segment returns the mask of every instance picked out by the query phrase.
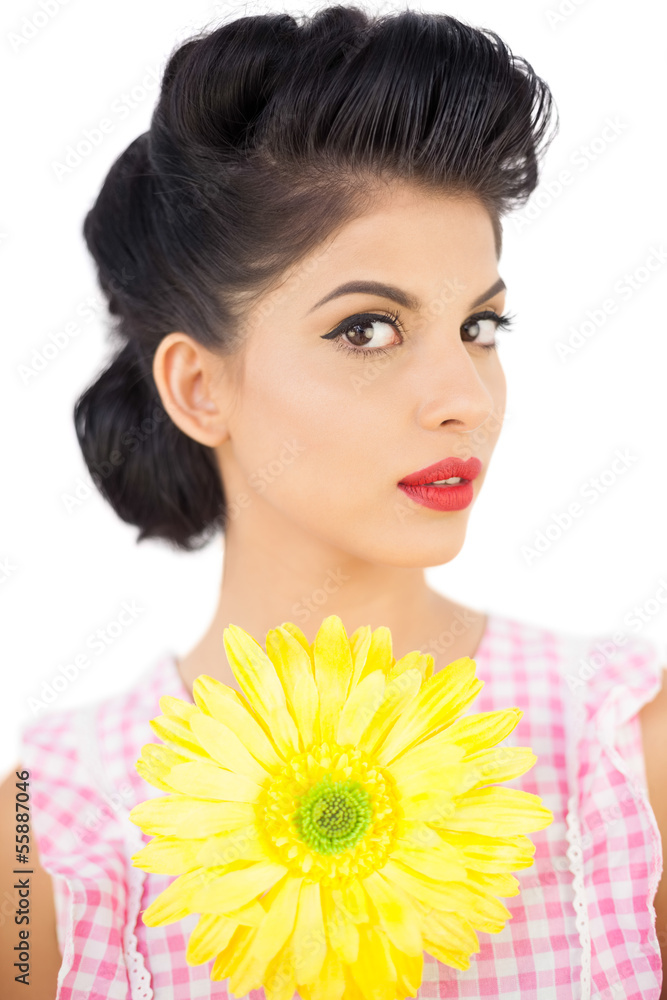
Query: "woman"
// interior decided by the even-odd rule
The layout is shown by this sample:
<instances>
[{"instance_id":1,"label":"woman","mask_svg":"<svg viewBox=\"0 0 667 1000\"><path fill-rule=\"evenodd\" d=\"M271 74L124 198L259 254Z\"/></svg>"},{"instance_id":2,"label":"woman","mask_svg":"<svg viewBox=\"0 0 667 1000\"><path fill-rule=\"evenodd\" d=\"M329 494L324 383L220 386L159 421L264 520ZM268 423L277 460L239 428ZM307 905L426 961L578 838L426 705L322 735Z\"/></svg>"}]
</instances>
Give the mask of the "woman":
<instances>
[{"instance_id":1,"label":"woman","mask_svg":"<svg viewBox=\"0 0 667 1000\"><path fill-rule=\"evenodd\" d=\"M433 654L436 671L462 656L472 656L485 683L475 711L519 705L525 713L510 742L533 747L539 762L516 786L540 795L556 819L535 835L535 865L520 874L522 892L506 902L514 917L499 934L482 934L468 969L426 957L420 995L529 997L660 996L660 941L667 910L652 910L660 870L665 803L657 782L661 732L667 715L658 658L650 643L625 636L594 638L557 633L462 606L427 587L423 570L456 557L502 426L506 386L495 339L507 325L505 285L499 272L503 214L524 203L537 184L539 159L552 137L553 103L547 85L496 36L445 16L408 11L374 19L355 7L330 7L299 23L287 14L243 17L181 45L169 59L151 126L114 163L83 228L120 339L118 355L76 402L75 425L87 466L118 515L149 537L191 550L223 530L226 557L218 606L209 630L187 656L164 658L144 672L130 691L82 711L59 711L25 728L21 764L31 774L33 828L43 871L53 875L60 950L57 997L226 997L227 983L209 981L209 964L189 966L184 955L193 920L146 928L139 915L173 878L139 871L128 859L144 841L126 817L133 805L155 793L133 768L164 693L192 701L193 680L203 672L239 689L224 654L223 631L232 622L259 639L280 621L294 621L311 643L325 615L336 613L350 635L359 625L389 626L396 658L415 648Z\"/></svg>"}]
</instances>

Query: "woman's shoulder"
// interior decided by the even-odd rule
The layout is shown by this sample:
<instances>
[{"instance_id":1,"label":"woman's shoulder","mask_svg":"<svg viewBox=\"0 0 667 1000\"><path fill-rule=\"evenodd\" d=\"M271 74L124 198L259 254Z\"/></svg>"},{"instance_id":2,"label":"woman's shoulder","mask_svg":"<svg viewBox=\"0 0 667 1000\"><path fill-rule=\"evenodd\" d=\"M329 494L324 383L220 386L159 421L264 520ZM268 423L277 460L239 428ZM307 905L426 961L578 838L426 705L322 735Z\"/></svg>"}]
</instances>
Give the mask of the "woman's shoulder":
<instances>
[{"instance_id":1,"label":"woman's shoulder","mask_svg":"<svg viewBox=\"0 0 667 1000\"><path fill-rule=\"evenodd\" d=\"M478 676L488 681L479 698L486 699L481 708L519 707L525 713L507 743L531 746L538 758L534 768L521 778L520 788L538 794L556 816L552 826L532 836L537 845L534 875L542 892L565 854L572 879L573 901L581 947L581 980L590 989L657 998L661 964L660 943L664 943L664 926L656 926L656 892L662 868L660 836L647 787L644 751L657 744L661 718L667 723L667 705L652 718L654 741L643 745L640 717L648 712L664 682L667 656L658 642L636 631L581 632L551 628L513 618L494 618L478 664Z\"/></svg>"},{"instance_id":2,"label":"woman's shoulder","mask_svg":"<svg viewBox=\"0 0 667 1000\"><path fill-rule=\"evenodd\" d=\"M541 689L561 690L561 698L582 721L589 721L603 709L608 723L619 725L637 713L642 706L654 698L661 686L663 669L667 662L667 651L656 641L638 632L620 629L583 632L571 629L562 629L503 615L490 615L487 629L479 649L479 676L508 685L513 677L528 695Z\"/></svg>"},{"instance_id":3,"label":"woman's shoulder","mask_svg":"<svg viewBox=\"0 0 667 1000\"><path fill-rule=\"evenodd\" d=\"M47 869L53 873L72 854L86 845L120 842L124 835L124 818L135 802L150 796L152 787L137 774L134 765L144 743L154 739L149 720L160 714L159 700L162 695L176 693L179 678L173 656L166 655L158 658L138 675L134 682L121 691L86 704L53 709L24 724L20 732L18 756L28 776L35 834Z\"/></svg>"},{"instance_id":4,"label":"woman's shoulder","mask_svg":"<svg viewBox=\"0 0 667 1000\"><path fill-rule=\"evenodd\" d=\"M476 672L486 683L479 696L477 711L517 706L524 714L508 742L532 747L542 765L534 769L545 778L545 768L558 778L571 810L575 795L584 822L596 823L596 812L618 812L618 799L634 797L645 836L651 840L654 823L646 802L646 773L641 725L642 712L656 697L663 684L667 655L658 642L644 635L617 630L586 633L552 628L516 619L493 617ZM627 805L622 824L629 827L631 807Z\"/></svg>"},{"instance_id":5,"label":"woman's shoulder","mask_svg":"<svg viewBox=\"0 0 667 1000\"><path fill-rule=\"evenodd\" d=\"M109 996L127 996L132 983L141 982L143 974L134 946L125 916L138 911L141 882L127 861L131 853L144 845L144 835L126 818L134 804L159 793L136 772L134 765L144 743L155 740L149 721L160 714L159 699L164 694L179 695L179 677L173 656L160 656L123 690L84 705L54 709L22 726L19 760L27 776L32 829L43 870L52 876L56 907L58 941L63 955L57 996L92 994L101 976L108 981Z\"/></svg>"},{"instance_id":6,"label":"woman's shoulder","mask_svg":"<svg viewBox=\"0 0 667 1000\"><path fill-rule=\"evenodd\" d=\"M91 743L98 745L104 759L110 761L126 752L132 753L137 732L144 733L149 719L160 714L159 699L164 694L184 696L174 657L167 654L157 658L120 691L83 704L51 709L24 723L20 731L20 742L25 766L29 769L31 764L41 772L46 768L50 768L55 778L65 762L69 761L75 769L80 764L86 773L92 769Z\"/></svg>"}]
</instances>

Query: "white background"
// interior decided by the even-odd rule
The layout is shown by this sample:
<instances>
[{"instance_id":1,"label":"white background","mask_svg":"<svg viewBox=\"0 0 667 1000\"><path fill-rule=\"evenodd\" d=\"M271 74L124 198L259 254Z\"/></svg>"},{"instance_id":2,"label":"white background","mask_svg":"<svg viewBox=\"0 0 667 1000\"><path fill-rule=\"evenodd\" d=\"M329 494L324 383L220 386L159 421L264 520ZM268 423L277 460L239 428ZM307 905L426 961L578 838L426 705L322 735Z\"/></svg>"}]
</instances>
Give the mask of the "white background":
<instances>
[{"instance_id":1,"label":"white background","mask_svg":"<svg viewBox=\"0 0 667 1000\"><path fill-rule=\"evenodd\" d=\"M508 413L483 491L471 514L467 542L454 563L426 570L434 586L464 604L561 630L588 633L628 631L627 614L644 608L643 634L667 649L666 419L667 344L665 326L667 260L627 298L614 285L642 266L654 247L667 252L665 196L664 32L658 22L662 12L650 0L549 3L482 1L423 6L496 31L550 84L560 115L560 131L546 158L540 186L529 203L533 218L522 225L507 218L500 272L508 285L507 310L517 314L516 329L499 337L508 384ZM19 728L63 666L84 650L90 633L115 621L123 602L136 602L140 614L51 704L56 708L86 702L125 688L163 653L185 654L205 631L215 607L223 558L220 535L200 553L178 554L159 541L136 544L136 529L124 524L94 490L69 512L63 499L89 480L71 423L74 400L108 356L102 304L81 232L82 221L115 157L148 126L161 73L171 49L198 29L246 14L283 9L295 15L323 5L211 4L189 0L44 1L24 0L3 5L0 25L3 107L2 207L0 217L0 261L3 277L2 452L0 608L1 628L0 773L16 761ZM556 347L611 297L618 309L564 362ZM584 513L531 563L522 551L576 500ZM106 116L114 127L78 165L59 179L54 168ZM580 493L590 479L610 469L618 448L634 457L631 464L593 504ZM78 332L33 378L20 374L71 321ZM608 118L622 129L613 142L598 142ZM558 194L553 182L567 169L573 181Z\"/></svg>"}]
</instances>

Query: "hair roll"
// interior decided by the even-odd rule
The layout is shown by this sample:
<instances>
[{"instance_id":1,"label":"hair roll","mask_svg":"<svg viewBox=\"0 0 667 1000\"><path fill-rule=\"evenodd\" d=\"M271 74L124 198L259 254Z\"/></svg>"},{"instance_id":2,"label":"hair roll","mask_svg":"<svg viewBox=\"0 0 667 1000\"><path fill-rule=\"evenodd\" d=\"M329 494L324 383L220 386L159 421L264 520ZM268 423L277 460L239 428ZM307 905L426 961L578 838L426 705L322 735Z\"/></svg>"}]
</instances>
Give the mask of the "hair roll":
<instances>
[{"instance_id":1,"label":"hair roll","mask_svg":"<svg viewBox=\"0 0 667 1000\"><path fill-rule=\"evenodd\" d=\"M102 495L124 521L141 527L137 541L147 538L161 538L184 550L202 546L222 524L223 498L219 474L211 450L183 433L168 417L152 380L144 372L134 344L128 342L77 400L74 412L76 434L91 477Z\"/></svg>"}]
</instances>

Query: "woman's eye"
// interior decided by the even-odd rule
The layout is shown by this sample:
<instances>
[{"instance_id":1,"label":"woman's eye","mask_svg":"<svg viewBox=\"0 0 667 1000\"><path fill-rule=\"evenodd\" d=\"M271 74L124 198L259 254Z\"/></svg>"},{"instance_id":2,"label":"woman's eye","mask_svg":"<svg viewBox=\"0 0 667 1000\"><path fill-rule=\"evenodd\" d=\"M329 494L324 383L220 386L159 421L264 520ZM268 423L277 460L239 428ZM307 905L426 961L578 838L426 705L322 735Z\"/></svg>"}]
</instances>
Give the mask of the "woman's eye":
<instances>
[{"instance_id":1,"label":"woman's eye","mask_svg":"<svg viewBox=\"0 0 667 1000\"><path fill-rule=\"evenodd\" d=\"M507 315L500 316L494 311L490 310L473 317L460 327L468 336L463 338L465 342L474 343L482 347L491 348L496 346L495 338L499 327L509 328L511 320Z\"/></svg>"},{"instance_id":2,"label":"woman's eye","mask_svg":"<svg viewBox=\"0 0 667 1000\"><path fill-rule=\"evenodd\" d=\"M397 339L398 321L398 314L361 314L345 322L322 338L336 341L336 346L357 354L376 354L383 353L387 348L403 342Z\"/></svg>"},{"instance_id":3,"label":"woman's eye","mask_svg":"<svg viewBox=\"0 0 667 1000\"><path fill-rule=\"evenodd\" d=\"M357 347L364 348L369 346L376 348L387 347L396 339L394 329L388 322L377 319L371 319L356 323L341 332L348 342Z\"/></svg>"}]
</instances>

